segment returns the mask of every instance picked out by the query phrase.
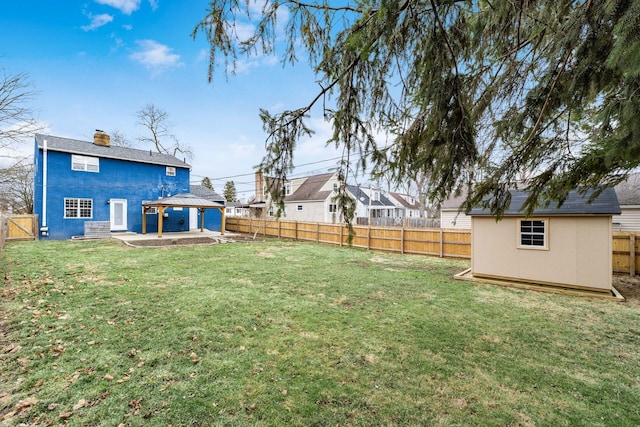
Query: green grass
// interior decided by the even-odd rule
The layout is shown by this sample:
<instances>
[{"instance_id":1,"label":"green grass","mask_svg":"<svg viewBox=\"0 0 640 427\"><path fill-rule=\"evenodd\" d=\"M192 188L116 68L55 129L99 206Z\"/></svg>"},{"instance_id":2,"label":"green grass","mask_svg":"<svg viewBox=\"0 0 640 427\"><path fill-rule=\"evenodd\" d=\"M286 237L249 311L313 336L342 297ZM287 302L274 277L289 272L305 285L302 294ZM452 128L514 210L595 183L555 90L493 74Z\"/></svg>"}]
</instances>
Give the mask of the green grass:
<instances>
[{"instance_id":1,"label":"green grass","mask_svg":"<svg viewBox=\"0 0 640 427\"><path fill-rule=\"evenodd\" d=\"M640 424L640 315L639 305L516 290L452 280L452 275L468 266L464 262L282 241L263 243L132 249L114 241L19 242L8 244L3 255L2 326L4 336L0 345L0 415L0 424L115 426L257 425L274 426L468 425L507 426L636 426Z\"/></svg>"}]
</instances>

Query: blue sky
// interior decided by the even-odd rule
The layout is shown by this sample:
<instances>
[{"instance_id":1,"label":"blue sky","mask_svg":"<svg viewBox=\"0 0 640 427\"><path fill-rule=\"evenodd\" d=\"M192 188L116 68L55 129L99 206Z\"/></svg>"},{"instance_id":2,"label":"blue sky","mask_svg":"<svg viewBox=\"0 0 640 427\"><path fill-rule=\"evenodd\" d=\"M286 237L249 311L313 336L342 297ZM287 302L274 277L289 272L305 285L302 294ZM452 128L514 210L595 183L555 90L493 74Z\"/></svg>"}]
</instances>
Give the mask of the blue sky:
<instances>
[{"instance_id":1,"label":"blue sky","mask_svg":"<svg viewBox=\"0 0 640 427\"><path fill-rule=\"evenodd\" d=\"M0 67L10 74L27 73L36 93L30 106L44 129L43 133L91 141L95 128L110 132L117 130L132 140L146 132L137 122L136 112L150 102L168 113L172 132L179 140L193 148L192 181L198 181L205 176L212 178L216 190L223 191L224 181L234 179L240 197L253 195L253 176L228 177L252 173L264 154L264 134L258 114L260 107L275 112L306 105L317 90L314 75L304 63L284 68L276 58L261 57L240 61L238 74L227 79L219 73L212 84L207 82L208 44L201 33L194 42L191 34L195 26L205 15L208 2L204 0L59 0L4 0L0 9ZM318 114L311 117L311 124L317 133L313 138L303 141L296 152L296 165L319 162L297 168L295 173L323 172L335 165L335 161L320 162L340 155L324 145L331 128ZM31 152L31 139L25 143L24 150Z\"/></svg>"}]
</instances>

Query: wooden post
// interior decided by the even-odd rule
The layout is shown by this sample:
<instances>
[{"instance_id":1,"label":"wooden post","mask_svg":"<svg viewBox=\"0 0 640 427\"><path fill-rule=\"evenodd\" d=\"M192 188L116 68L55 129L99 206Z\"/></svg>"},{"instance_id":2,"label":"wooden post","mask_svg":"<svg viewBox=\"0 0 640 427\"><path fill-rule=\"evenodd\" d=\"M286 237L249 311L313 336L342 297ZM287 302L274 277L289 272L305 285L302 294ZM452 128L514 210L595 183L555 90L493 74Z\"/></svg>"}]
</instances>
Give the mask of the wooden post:
<instances>
[{"instance_id":1,"label":"wooden post","mask_svg":"<svg viewBox=\"0 0 640 427\"><path fill-rule=\"evenodd\" d=\"M267 221L266 216L265 216L263 224L264 224L263 234L265 238L267 235Z\"/></svg>"},{"instance_id":2,"label":"wooden post","mask_svg":"<svg viewBox=\"0 0 640 427\"><path fill-rule=\"evenodd\" d=\"M281 238L281 224L280 219L277 220L278 228L278 238Z\"/></svg>"},{"instance_id":3,"label":"wooden post","mask_svg":"<svg viewBox=\"0 0 640 427\"><path fill-rule=\"evenodd\" d=\"M343 225L341 222L339 226L340 227L340 231L339 235L340 241L340 247L344 246L343 245Z\"/></svg>"},{"instance_id":4,"label":"wooden post","mask_svg":"<svg viewBox=\"0 0 640 427\"><path fill-rule=\"evenodd\" d=\"M367 230L368 230L367 235L367 249L370 250L371 246L371 227L370 222L369 222Z\"/></svg>"},{"instance_id":5,"label":"wooden post","mask_svg":"<svg viewBox=\"0 0 640 427\"><path fill-rule=\"evenodd\" d=\"M439 250L440 256L442 259L443 255L443 235L444 237L443 231L444 230L440 229L440 235Z\"/></svg>"},{"instance_id":6,"label":"wooden post","mask_svg":"<svg viewBox=\"0 0 640 427\"><path fill-rule=\"evenodd\" d=\"M319 223L316 223L316 243L319 243Z\"/></svg>"},{"instance_id":7,"label":"wooden post","mask_svg":"<svg viewBox=\"0 0 640 427\"><path fill-rule=\"evenodd\" d=\"M147 208L143 206L143 210L142 225L142 234L146 234L146 228L147 222L146 218L147 214Z\"/></svg>"},{"instance_id":8,"label":"wooden post","mask_svg":"<svg viewBox=\"0 0 640 427\"><path fill-rule=\"evenodd\" d=\"M298 241L298 222L296 221L294 221L294 240Z\"/></svg>"},{"instance_id":9,"label":"wooden post","mask_svg":"<svg viewBox=\"0 0 640 427\"><path fill-rule=\"evenodd\" d=\"M158 209L158 238L162 238L163 222L163 220L164 206L159 206Z\"/></svg>"},{"instance_id":10,"label":"wooden post","mask_svg":"<svg viewBox=\"0 0 640 427\"><path fill-rule=\"evenodd\" d=\"M403 225L401 229L401 239L400 243L401 247L401 254L404 254L405 244L405 233L404 222L403 220Z\"/></svg>"},{"instance_id":11,"label":"wooden post","mask_svg":"<svg viewBox=\"0 0 640 427\"><path fill-rule=\"evenodd\" d=\"M635 276L636 272L636 264L635 243L635 234L630 234L630 274L631 276Z\"/></svg>"},{"instance_id":12,"label":"wooden post","mask_svg":"<svg viewBox=\"0 0 640 427\"><path fill-rule=\"evenodd\" d=\"M221 214L221 235L224 235L226 226L226 221L225 208L223 207L224 208L220 208Z\"/></svg>"}]
</instances>

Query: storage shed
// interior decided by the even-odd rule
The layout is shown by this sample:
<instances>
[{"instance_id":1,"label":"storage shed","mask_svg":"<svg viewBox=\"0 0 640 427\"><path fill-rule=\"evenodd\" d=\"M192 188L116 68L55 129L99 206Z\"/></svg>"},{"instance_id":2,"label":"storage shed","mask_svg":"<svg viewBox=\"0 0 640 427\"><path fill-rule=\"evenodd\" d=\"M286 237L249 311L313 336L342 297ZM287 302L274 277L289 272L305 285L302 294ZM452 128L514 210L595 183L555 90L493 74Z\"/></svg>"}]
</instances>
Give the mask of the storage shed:
<instances>
[{"instance_id":1,"label":"storage shed","mask_svg":"<svg viewBox=\"0 0 640 427\"><path fill-rule=\"evenodd\" d=\"M538 284L608 293L612 293L612 215L619 214L620 209L614 189L608 188L589 204L593 191L587 191L585 195L573 190L561 206L556 203L536 209L531 217L526 217L521 210L528 194L523 191L511 191L511 203L499 221L486 209L473 209L470 213L472 220L472 260L471 273L474 278L485 278Z\"/></svg>"}]
</instances>

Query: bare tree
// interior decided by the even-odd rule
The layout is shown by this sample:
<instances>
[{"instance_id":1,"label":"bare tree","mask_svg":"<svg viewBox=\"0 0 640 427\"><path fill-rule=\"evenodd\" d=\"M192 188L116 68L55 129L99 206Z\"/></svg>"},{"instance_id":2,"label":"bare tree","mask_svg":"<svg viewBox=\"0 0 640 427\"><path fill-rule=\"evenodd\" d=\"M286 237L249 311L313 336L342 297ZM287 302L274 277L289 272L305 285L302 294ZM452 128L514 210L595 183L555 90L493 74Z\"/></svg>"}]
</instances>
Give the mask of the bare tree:
<instances>
[{"instance_id":1,"label":"bare tree","mask_svg":"<svg viewBox=\"0 0 640 427\"><path fill-rule=\"evenodd\" d=\"M32 85L27 75L23 73L13 74L8 74L4 68L0 68L0 148L4 148L20 142L25 136L33 133L39 129L36 121L32 116L32 110L26 105L31 101L34 96L32 89Z\"/></svg>"},{"instance_id":2,"label":"bare tree","mask_svg":"<svg viewBox=\"0 0 640 427\"><path fill-rule=\"evenodd\" d=\"M0 209L6 209L10 208L15 213L29 214L33 213L33 165L28 159L24 159L7 168L0 169Z\"/></svg>"},{"instance_id":3,"label":"bare tree","mask_svg":"<svg viewBox=\"0 0 640 427\"><path fill-rule=\"evenodd\" d=\"M169 154L175 156L179 153L190 159L194 156L191 147L180 142L176 136L171 133L168 117L168 113L164 110L157 107L150 102L137 112L138 123L144 127L149 131L150 135L138 137L139 142L150 145L155 148L158 153Z\"/></svg>"},{"instance_id":4,"label":"bare tree","mask_svg":"<svg viewBox=\"0 0 640 427\"><path fill-rule=\"evenodd\" d=\"M127 135L116 129L110 132L110 137L111 145L121 147L132 148L136 146L135 142L129 139Z\"/></svg>"},{"instance_id":5,"label":"bare tree","mask_svg":"<svg viewBox=\"0 0 640 427\"><path fill-rule=\"evenodd\" d=\"M25 138L42 129L33 117L32 110L28 105L35 95L32 89L33 85L25 73L10 74L4 68L0 68L0 147L1 151L0 156L0 208L5 209L11 208L14 212L33 213L33 166L28 159L17 157L11 150L23 143Z\"/></svg>"}]
</instances>

